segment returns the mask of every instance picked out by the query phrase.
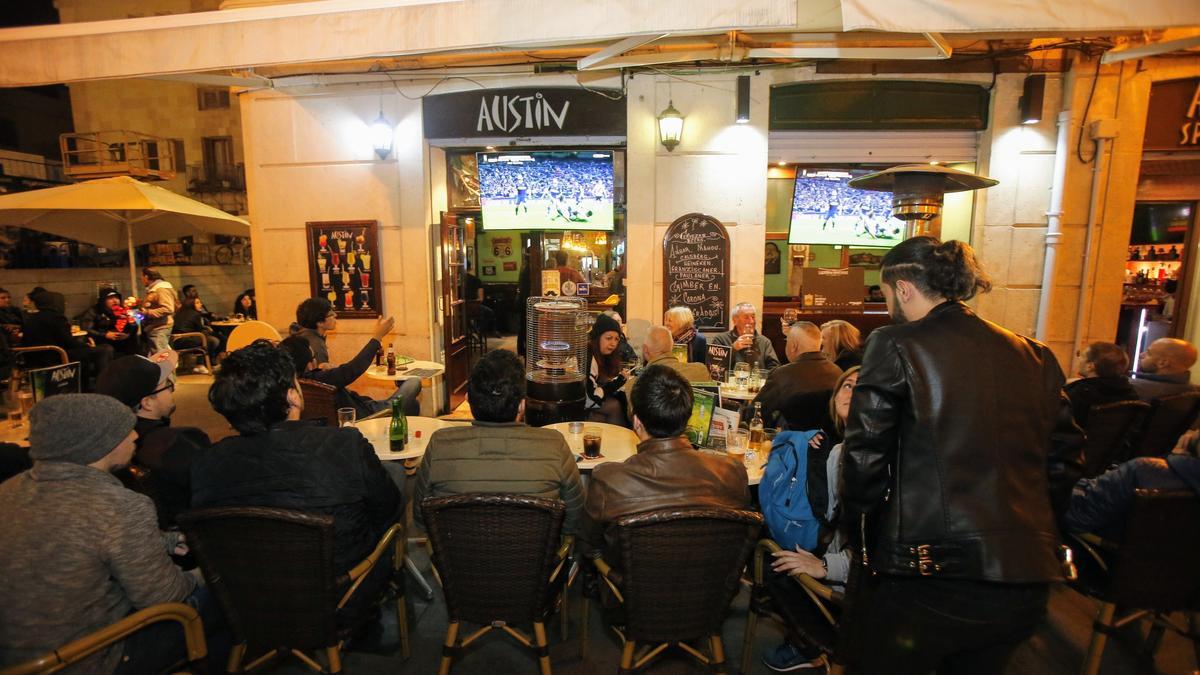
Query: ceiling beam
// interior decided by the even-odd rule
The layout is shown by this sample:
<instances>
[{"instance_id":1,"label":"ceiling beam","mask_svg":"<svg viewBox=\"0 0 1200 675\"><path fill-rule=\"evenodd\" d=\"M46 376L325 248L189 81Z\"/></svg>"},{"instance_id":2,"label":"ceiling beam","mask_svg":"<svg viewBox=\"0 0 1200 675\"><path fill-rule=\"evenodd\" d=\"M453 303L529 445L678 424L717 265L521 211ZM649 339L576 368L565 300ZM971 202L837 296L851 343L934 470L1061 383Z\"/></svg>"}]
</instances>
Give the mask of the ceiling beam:
<instances>
[{"instance_id":1,"label":"ceiling beam","mask_svg":"<svg viewBox=\"0 0 1200 675\"><path fill-rule=\"evenodd\" d=\"M1103 54L1100 62L1105 65L1123 61L1140 59L1200 47L1200 34L1188 37L1166 41L1152 42L1134 47L1110 50Z\"/></svg>"},{"instance_id":2,"label":"ceiling beam","mask_svg":"<svg viewBox=\"0 0 1200 675\"><path fill-rule=\"evenodd\" d=\"M150 76L142 79L173 81L220 87L273 87L272 80L266 77L256 76L238 76L207 73L187 73L183 74L169 74Z\"/></svg>"},{"instance_id":3,"label":"ceiling beam","mask_svg":"<svg viewBox=\"0 0 1200 675\"><path fill-rule=\"evenodd\" d=\"M618 66L607 65L609 61L639 47L667 37L671 33L664 33L656 35L632 36L616 42L598 51L591 55L577 60L577 69L581 71L604 68L620 67Z\"/></svg>"}]
</instances>

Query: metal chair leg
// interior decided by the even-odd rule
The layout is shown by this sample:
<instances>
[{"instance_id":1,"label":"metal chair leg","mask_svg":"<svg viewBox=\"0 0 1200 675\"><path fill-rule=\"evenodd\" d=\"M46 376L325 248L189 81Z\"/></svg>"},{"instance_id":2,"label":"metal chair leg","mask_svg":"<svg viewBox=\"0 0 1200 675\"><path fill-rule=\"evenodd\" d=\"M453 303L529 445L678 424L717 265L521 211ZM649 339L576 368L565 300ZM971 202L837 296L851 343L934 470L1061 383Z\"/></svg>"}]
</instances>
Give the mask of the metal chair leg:
<instances>
[{"instance_id":1,"label":"metal chair leg","mask_svg":"<svg viewBox=\"0 0 1200 675\"><path fill-rule=\"evenodd\" d=\"M451 621L448 626L444 641L443 650L443 654L439 668L439 675L449 675L453 657L456 652L459 626L459 622L455 621Z\"/></svg>"},{"instance_id":2,"label":"metal chair leg","mask_svg":"<svg viewBox=\"0 0 1200 675\"><path fill-rule=\"evenodd\" d=\"M534 644L537 652L540 671L541 675L552 675L552 673L545 627L543 622L538 621L533 623L534 635Z\"/></svg>"},{"instance_id":3,"label":"metal chair leg","mask_svg":"<svg viewBox=\"0 0 1200 675\"><path fill-rule=\"evenodd\" d=\"M618 671L620 675L627 675L633 672L633 668L635 660L636 646L636 642L632 640L627 640L624 644Z\"/></svg>"},{"instance_id":4,"label":"metal chair leg","mask_svg":"<svg viewBox=\"0 0 1200 675\"><path fill-rule=\"evenodd\" d=\"M709 638L712 657L711 670L716 675L725 675L726 671L725 664L725 656L722 638L719 634L714 634Z\"/></svg>"},{"instance_id":5,"label":"metal chair leg","mask_svg":"<svg viewBox=\"0 0 1200 675\"><path fill-rule=\"evenodd\" d=\"M1093 629L1089 647L1083 667L1081 671L1082 675L1097 675L1108 636L1106 631L1111 629L1116 610L1116 605L1112 603L1101 603Z\"/></svg>"},{"instance_id":6,"label":"metal chair leg","mask_svg":"<svg viewBox=\"0 0 1200 675\"><path fill-rule=\"evenodd\" d=\"M432 600L434 596L433 590L410 557L406 557L404 562L406 570L408 571L422 589L425 600Z\"/></svg>"},{"instance_id":7,"label":"metal chair leg","mask_svg":"<svg viewBox=\"0 0 1200 675\"><path fill-rule=\"evenodd\" d=\"M402 657L406 660L411 657L411 645L407 615L406 596L402 594L397 594L396 599L396 611L399 633Z\"/></svg>"}]
</instances>

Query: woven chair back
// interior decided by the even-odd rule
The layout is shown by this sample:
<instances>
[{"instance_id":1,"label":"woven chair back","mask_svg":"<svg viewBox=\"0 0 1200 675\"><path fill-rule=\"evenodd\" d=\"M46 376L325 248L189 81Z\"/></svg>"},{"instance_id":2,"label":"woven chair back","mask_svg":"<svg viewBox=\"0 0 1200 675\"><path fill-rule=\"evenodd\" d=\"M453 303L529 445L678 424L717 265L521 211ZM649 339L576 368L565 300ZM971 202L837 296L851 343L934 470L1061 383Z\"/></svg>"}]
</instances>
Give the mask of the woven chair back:
<instances>
[{"instance_id":1,"label":"woven chair back","mask_svg":"<svg viewBox=\"0 0 1200 675\"><path fill-rule=\"evenodd\" d=\"M426 499L422 503L434 560L441 579L450 619L482 624L503 621L510 624L526 624L543 617L549 600L549 580L558 547L565 508L561 501L521 495L501 494L468 494Z\"/></svg>"},{"instance_id":2,"label":"woven chair back","mask_svg":"<svg viewBox=\"0 0 1200 675\"><path fill-rule=\"evenodd\" d=\"M301 418L307 420L320 420L327 426L337 426L337 406L335 401L336 387L323 383L300 378L299 382L304 402Z\"/></svg>"},{"instance_id":3,"label":"woven chair back","mask_svg":"<svg viewBox=\"0 0 1200 675\"><path fill-rule=\"evenodd\" d=\"M265 507L225 507L189 511L178 519L206 579L229 623L236 642L245 642L253 649L273 649L284 646L301 650L324 648L336 643L335 611L339 596L335 581L333 517Z\"/></svg>"},{"instance_id":4,"label":"woven chair back","mask_svg":"<svg viewBox=\"0 0 1200 675\"><path fill-rule=\"evenodd\" d=\"M1126 521L1124 534L1115 563L1110 570L1108 600L1128 609L1147 609L1162 612L1200 609L1200 500L1191 490L1169 491L1137 489L1133 507Z\"/></svg>"},{"instance_id":5,"label":"woven chair back","mask_svg":"<svg viewBox=\"0 0 1200 675\"><path fill-rule=\"evenodd\" d=\"M1140 456L1161 456L1167 454L1174 446L1179 437L1192 426L1200 412L1200 391L1187 391L1181 393L1163 397L1153 402L1141 438L1139 452Z\"/></svg>"},{"instance_id":6,"label":"woven chair back","mask_svg":"<svg viewBox=\"0 0 1200 675\"><path fill-rule=\"evenodd\" d=\"M615 521L622 569L621 591L626 601L628 638L638 641L671 642L691 640L719 632L726 612L739 587L741 573L758 538L762 523L762 514L727 508L694 508L665 510L627 516Z\"/></svg>"},{"instance_id":7,"label":"woven chair back","mask_svg":"<svg viewBox=\"0 0 1200 675\"><path fill-rule=\"evenodd\" d=\"M1084 477L1089 478L1100 475L1112 465L1127 460L1132 454L1132 445L1135 435L1139 432L1147 414L1151 407L1149 403L1130 400L1097 405L1091 407L1086 430L1086 441L1083 449Z\"/></svg>"}]
</instances>

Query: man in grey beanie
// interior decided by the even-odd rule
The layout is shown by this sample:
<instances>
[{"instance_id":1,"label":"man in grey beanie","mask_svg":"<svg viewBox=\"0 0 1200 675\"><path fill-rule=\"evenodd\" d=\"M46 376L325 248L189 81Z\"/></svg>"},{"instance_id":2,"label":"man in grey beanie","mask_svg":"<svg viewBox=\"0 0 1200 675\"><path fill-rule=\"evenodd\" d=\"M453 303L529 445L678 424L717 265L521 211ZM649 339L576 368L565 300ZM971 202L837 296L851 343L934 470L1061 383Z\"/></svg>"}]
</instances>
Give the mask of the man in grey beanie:
<instances>
[{"instance_id":1,"label":"man in grey beanie","mask_svg":"<svg viewBox=\"0 0 1200 675\"><path fill-rule=\"evenodd\" d=\"M30 435L32 468L0 485L0 578L0 664L0 668L34 658L123 618L133 611L159 603L186 601L196 587L196 581L173 565L167 553L179 543L177 534L169 538L158 530L154 506L149 498L124 488L111 472L128 465L133 455L136 437L134 412L114 398L93 394L65 394L44 399L32 409ZM84 661L75 673L153 672L172 663L148 662L158 658L175 659L165 644L176 638L182 655L182 633L159 633L151 628Z\"/></svg>"}]
</instances>

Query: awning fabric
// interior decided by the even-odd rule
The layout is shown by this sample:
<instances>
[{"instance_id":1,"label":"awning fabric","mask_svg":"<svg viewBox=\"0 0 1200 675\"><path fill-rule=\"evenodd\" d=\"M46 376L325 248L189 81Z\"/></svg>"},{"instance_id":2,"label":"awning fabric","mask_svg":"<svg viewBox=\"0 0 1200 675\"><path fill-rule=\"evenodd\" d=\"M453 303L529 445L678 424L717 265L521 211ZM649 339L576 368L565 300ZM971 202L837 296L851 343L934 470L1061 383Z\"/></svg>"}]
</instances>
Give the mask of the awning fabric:
<instances>
[{"instance_id":1,"label":"awning fabric","mask_svg":"<svg viewBox=\"0 0 1200 675\"><path fill-rule=\"evenodd\" d=\"M1200 25L1200 0L1005 0L997 3L973 0L841 0L843 29L906 32L940 32L944 33L1010 31L1055 33L1069 31L1095 32L1192 26Z\"/></svg>"},{"instance_id":2,"label":"awning fabric","mask_svg":"<svg viewBox=\"0 0 1200 675\"><path fill-rule=\"evenodd\" d=\"M0 29L0 87L21 86L348 59L492 47L514 49L609 40L634 35L670 33L679 34L795 27L802 2L795 0L541 0L462 0L433 4L271 18L265 20L229 22L220 17L226 10L192 15L197 21L165 28L138 30L138 24L153 26L149 18L98 22L89 31L86 24L68 24L72 30L56 35L53 27Z\"/></svg>"}]
</instances>

